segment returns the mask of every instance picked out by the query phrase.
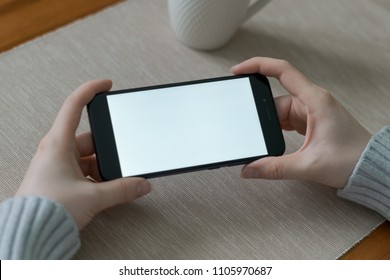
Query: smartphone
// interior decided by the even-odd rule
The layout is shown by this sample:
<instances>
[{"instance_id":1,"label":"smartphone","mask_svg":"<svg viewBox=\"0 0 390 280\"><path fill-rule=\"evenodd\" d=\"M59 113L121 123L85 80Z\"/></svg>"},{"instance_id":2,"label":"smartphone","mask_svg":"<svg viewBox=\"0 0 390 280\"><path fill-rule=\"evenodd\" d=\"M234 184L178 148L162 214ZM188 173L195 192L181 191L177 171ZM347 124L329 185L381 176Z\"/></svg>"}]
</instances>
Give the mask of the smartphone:
<instances>
[{"instance_id":1,"label":"smartphone","mask_svg":"<svg viewBox=\"0 0 390 280\"><path fill-rule=\"evenodd\" d=\"M87 107L99 170L104 180L133 176L149 178L205 169L211 169L227 166L245 164L266 156L278 156L284 153L285 145L269 83L266 77L259 74L240 76L232 76L140 88L98 93Z\"/></svg>"}]
</instances>

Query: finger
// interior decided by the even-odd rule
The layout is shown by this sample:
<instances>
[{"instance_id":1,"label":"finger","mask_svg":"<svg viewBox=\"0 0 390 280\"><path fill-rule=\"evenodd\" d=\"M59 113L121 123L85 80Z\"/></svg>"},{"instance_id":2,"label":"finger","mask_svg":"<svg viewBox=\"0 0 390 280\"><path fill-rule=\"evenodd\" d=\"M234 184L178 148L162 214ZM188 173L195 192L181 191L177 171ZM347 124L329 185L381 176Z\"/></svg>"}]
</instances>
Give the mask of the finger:
<instances>
[{"instance_id":1,"label":"finger","mask_svg":"<svg viewBox=\"0 0 390 280\"><path fill-rule=\"evenodd\" d=\"M279 180L286 179L300 179L304 177L305 171L302 167L303 165L303 159L299 156L298 152L280 157L269 157L260 159L245 166L241 172L241 178L258 178Z\"/></svg>"},{"instance_id":2,"label":"finger","mask_svg":"<svg viewBox=\"0 0 390 280\"><path fill-rule=\"evenodd\" d=\"M258 73L278 79L284 88L292 95L298 97L303 97L311 94L315 85L303 74L288 62L287 61L270 58L262 57L255 57L232 67L231 72L236 75L241 74Z\"/></svg>"},{"instance_id":3,"label":"finger","mask_svg":"<svg viewBox=\"0 0 390 280\"><path fill-rule=\"evenodd\" d=\"M274 98L275 105L279 121L282 129L287 130L293 130L294 128L291 124L289 119L289 115L291 110L292 99L291 96L282 96Z\"/></svg>"},{"instance_id":4,"label":"finger","mask_svg":"<svg viewBox=\"0 0 390 280\"><path fill-rule=\"evenodd\" d=\"M142 178L123 178L115 180L96 184L95 185L99 189L98 194L100 203L98 211L120 204L134 200L140 197L145 195L151 191L151 187L150 183L146 180Z\"/></svg>"},{"instance_id":5,"label":"finger","mask_svg":"<svg viewBox=\"0 0 390 280\"><path fill-rule=\"evenodd\" d=\"M90 156L81 158L80 162L79 164L83 174L85 177L88 176L97 181L101 182L102 180L99 170L96 158L94 155Z\"/></svg>"},{"instance_id":6,"label":"finger","mask_svg":"<svg viewBox=\"0 0 390 280\"><path fill-rule=\"evenodd\" d=\"M93 80L87 82L83 84L78 88L66 99L59 112L56 118L50 132L57 136L58 139L61 139L67 142L71 141L79 124L83 108L89 103L96 94L102 92L110 90L112 83L110 80Z\"/></svg>"},{"instance_id":7,"label":"finger","mask_svg":"<svg viewBox=\"0 0 390 280\"><path fill-rule=\"evenodd\" d=\"M296 98L295 100L290 96L281 96L274 98L275 104L281 128L284 130L290 131L295 130L300 134L305 135L307 130L307 116L306 105L300 100Z\"/></svg>"},{"instance_id":8,"label":"finger","mask_svg":"<svg viewBox=\"0 0 390 280\"><path fill-rule=\"evenodd\" d=\"M85 132L78 135L77 135L76 139L76 143L78 151L79 151L80 157L84 157L92 155L95 153L94 145L93 143L92 136L91 132Z\"/></svg>"}]
</instances>

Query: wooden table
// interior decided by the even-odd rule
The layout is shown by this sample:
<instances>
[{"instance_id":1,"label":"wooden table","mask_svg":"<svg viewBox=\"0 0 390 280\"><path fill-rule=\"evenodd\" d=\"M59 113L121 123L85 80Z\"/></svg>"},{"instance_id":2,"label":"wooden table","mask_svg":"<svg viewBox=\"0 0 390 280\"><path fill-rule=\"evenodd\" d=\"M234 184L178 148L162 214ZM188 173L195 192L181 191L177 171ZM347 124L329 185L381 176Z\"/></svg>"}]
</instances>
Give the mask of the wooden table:
<instances>
[{"instance_id":1,"label":"wooden table","mask_svg":"<svg viewBox=\"0 0 390 280\"><path fill-rule=\"evenodd\" d=\"M121 1L122 0L69 0L65 1L51 0L0 0L0 52L5 51L36 37L78 19ZM375 230L372 233L344 255L341 259L390 259L390 222L387 221Z\"/></svg>"}]
</instances>

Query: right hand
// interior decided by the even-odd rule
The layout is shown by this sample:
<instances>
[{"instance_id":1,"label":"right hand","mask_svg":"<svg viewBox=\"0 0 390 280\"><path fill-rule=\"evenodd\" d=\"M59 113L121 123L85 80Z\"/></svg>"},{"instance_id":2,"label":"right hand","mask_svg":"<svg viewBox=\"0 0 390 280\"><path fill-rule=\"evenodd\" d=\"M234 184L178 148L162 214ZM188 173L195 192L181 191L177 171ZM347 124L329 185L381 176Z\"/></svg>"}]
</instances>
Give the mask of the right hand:
<instances>
[{"instance_id":1,"label":"right hand","mask_svg":"<svg viewBox=\"0 0 390 280\"><path fill-rule=\"evenodd\" d=\"M344 187L347 183L350 176L371 136L369 132L358 123L330 93L312 82L288 62L271 58L257 57L248 60L231 68L232 74L247 74L257 72L267 76L277 78L290 95L275 98L277 112L282 129L287 130L294 130L301 134L305 135L305 140L301 148L293 153L279 157L271 157L263 158L244 166L241 175L244 178L289 179L309 180L338 188Z\"/></svg>"}]
</instances>

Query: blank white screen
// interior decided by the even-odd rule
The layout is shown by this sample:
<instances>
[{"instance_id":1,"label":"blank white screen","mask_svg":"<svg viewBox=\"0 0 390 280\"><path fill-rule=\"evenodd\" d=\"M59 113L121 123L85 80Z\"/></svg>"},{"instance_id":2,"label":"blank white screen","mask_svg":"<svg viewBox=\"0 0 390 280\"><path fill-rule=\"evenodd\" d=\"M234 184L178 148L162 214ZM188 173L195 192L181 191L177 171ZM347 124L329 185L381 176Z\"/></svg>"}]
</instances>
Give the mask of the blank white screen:
<instances>
[{"instance_id":1,"label":"blank white screen","mask_svg":"<svg viewBox=\"0 0 390 280\"><path fill-rule=\"evenodd\" d=\"M244 78L175 87L112 95L108 95L107 100L112 123L122 176L131 176L170 170L257 156L266 155L267 151L252 92L249 78Z\"/></svg>"}]
</instances>

